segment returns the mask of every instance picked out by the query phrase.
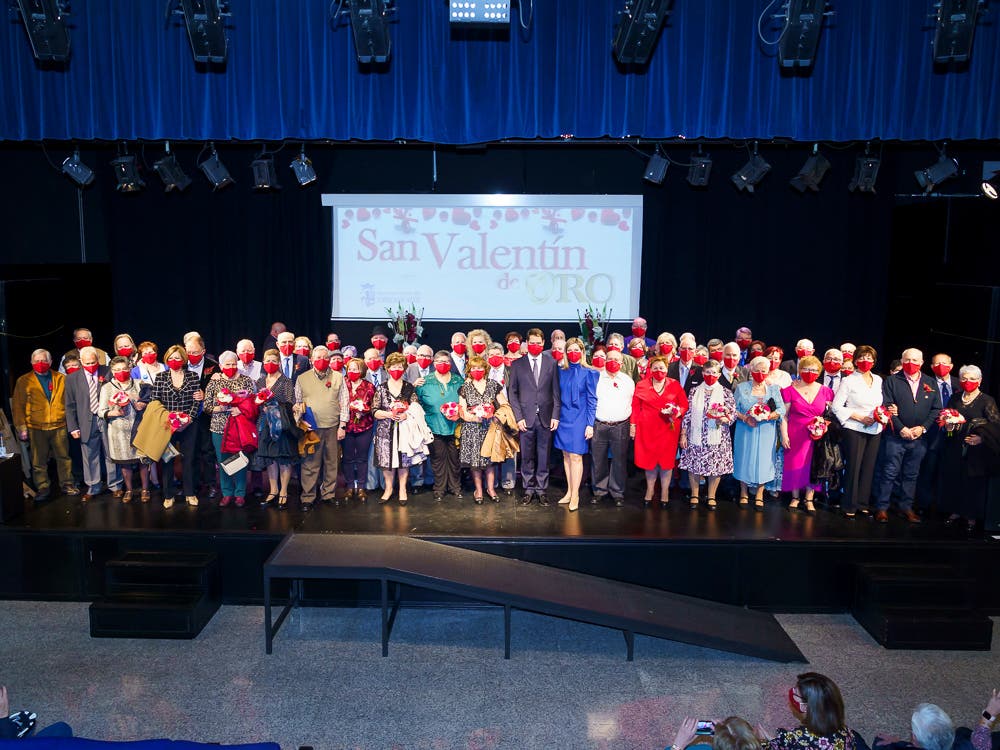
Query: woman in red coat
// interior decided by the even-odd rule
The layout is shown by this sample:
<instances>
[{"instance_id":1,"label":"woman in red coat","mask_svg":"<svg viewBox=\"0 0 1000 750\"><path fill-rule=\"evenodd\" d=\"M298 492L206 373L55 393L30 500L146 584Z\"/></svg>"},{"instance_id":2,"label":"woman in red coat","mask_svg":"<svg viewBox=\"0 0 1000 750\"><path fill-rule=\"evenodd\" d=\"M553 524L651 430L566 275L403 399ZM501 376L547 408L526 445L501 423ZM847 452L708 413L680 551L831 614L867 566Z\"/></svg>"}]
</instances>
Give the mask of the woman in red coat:
<instances>
[{"instance_id":1,"label":"woman in red coat","mask_svg":"<svg viewBox=\"0 0 1000 750\"><path fill-rule=\"evenodd\" d=\"M667 357L657 356L650 360L648 368L648 377L637 382L633 396L630 433L634 440L635 465L645 470L646 482L644 505L648 506L652 501L657 476L661 482L660 503L665 506L669 501L668 494L672 470L675 464L680 432L681 419L688 408L688 402L683 389L679 382L667 376Z\"/></svg>"}]
</instances>

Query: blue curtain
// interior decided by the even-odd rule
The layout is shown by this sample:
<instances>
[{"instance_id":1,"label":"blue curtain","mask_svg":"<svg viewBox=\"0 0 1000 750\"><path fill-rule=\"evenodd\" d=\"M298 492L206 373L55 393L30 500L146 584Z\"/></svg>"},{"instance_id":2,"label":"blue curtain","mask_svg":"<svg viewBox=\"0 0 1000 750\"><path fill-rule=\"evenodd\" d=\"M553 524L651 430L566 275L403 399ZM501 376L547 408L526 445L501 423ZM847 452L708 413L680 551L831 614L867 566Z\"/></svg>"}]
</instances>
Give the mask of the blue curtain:
<instances>
[{"instance_id":1,"label":"blue curtain","mask_svg":"<svg viewBox=\"0 0 1000 750\"><path fill-rule=\"evenodd\" d=\"M464 38L449 31L446 0L402 0L392 29L392 58L386 69L372 72L357 66L350 26L330 29L326 3L315 0L234 0L228 64L222 72L204 72L193 63L184 27L164 24L162 1L91 0L74 5L71 62L61 70L42 69L34 61L23 25L13 20L0 25L0 139L184 139L205 140L353 139L372 140L411 139L442 143L470 143L508 138L623 137L791 138L800 140L927 139L992 139L1000 137L1000 24L979 24L970 66L959 72L937 72L932 65L926 3L915 0L837 0L836 16L824 31L812 76L783 76L773 55L758 39L757 20L765 0L678 0L647 70L626 74L613 63L610 46L620 0L535 0L529 33L522 33L514 22L508 38Z\"/></svg>"}]
</instances>

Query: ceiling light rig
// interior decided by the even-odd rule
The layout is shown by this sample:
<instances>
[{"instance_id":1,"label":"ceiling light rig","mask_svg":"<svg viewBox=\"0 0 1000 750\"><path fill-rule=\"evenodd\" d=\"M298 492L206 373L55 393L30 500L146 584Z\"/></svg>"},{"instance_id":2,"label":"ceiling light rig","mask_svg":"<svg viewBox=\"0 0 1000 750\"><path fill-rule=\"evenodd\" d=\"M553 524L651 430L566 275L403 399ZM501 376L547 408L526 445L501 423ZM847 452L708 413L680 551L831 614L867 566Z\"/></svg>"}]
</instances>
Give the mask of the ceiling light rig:
<instances>
[{"instance_id":1,"label":"ceiling light rig","mask_svg":"<svg viewBox=\"0 0 1000 750\"><path fill-rule=\"evenodd\" d=\"M784 68L810 69L813 67L825 19L834 15L827 0L785 0L781 8L781 12L771 16L771 22L781 22L781 31L777 39L769 40L764 37L762 25L766 16L778 0L771 0L761 13L757 21L757 33L762 44L769 47L777 46L779 67Z\"/></svg>"},{"instance_id":2,"label":"ceiling light rig","mask_svg":"<svg viewBox=\"0 0 1000 750\"><path fill-rule=\"evenodd\" d=\"M790 180L790 186L802 193L808 189L813 192L819 192L819 185L826 173L830 168L830 162L818 151L818 144L814 144L812 152L797 175Z\"/></svg>"},{"instance_id":3,"label":"ceiling light rig","mask_svg":"<svg viewBox=\"0 0 1000 750\"><path fill-rule=\"evenodd\" d=\"M213 186L213 192L219 191L230 185L235 183L228 170L221 161L216 150L214 143L210 142L206 146L211 152L208 158L203 161L198 162L198 167Z\"/></svg>"},{"instance_id":4,"label":"ceiling light rig","mask_svg":"<svg viewBox=\"0 0 1000 750\"><path fill-rule=\"evenodd\" d=\"M228 39L225 31L226 19L231 17L228 0L168 0L167 9L168 16L172 14L183 18L195 62L222 65L226 64L228 52Z\"/></svg>"},{"instance_id":5,"label":"ceiling light rig","mask_svg":"<svg viewBox=\"0 0 1000 750\"><path fill-rule=\"evenodd\" d=\"M254 180L253 189L258 192L268 192L281 190L282 186L278 182L276 170L274 164L273 153L267 152L265 147L257 156L251 164Z\"/></svg>"},{"instance_id":6,"label":"ceiling light rig","mask_svg":"<svg viewBox=\"0 0 1000 750\"><path fill-rule=\"evenodd\" d=\"M663 25L671 10L672 0L625 0L624 6L620 13L612 44L612 54L619 64L628 65L643 66L647 64L655 48Z\"/></svg>"},{"instance_id":7,"label":"ceiling light rig","mask_svg":"<svg viewBox=\"0 0 1000 750\"><path fill-rule=\"evenodd\" d=\"M697 153L692 156L687 177L687 182L693 187L707 187L709 183L709 179L713 163L709 155L703 153L701 145L699 145Z\"/></svg>"},{"instance_id":8,"label":"ceiling light rig","mask_svg":"<svg viewBox=\"0 0 1000 750\"><path fill-rule=\"evenodd\" d=\"M127 146L123 143L121 147L121 153L110 164L117 182L116 189L119 193L131 194L141 192L145 187L145 183L140 174L135 155L127 153Z\"/></svg>"},{"instance_id":9,"label":"ceiling light rig","mask_svg":"<svg viewBox=\"0 0 1000 750\"><path fill-rule=\"evenodd\" d=\"M982 194L986 197L992 200L997 200L1000 189L1000 161L984 161L981 186Z\"/></svg>"},{"instance_id":10,"label":"ceiling light rig","mask_svg":"<svg viewBox=\"0 0 1000 750\"><path fill-rule=\"evenodd\" d=\"M923 169L914 171L914 175L919 185L923 189L925 194L929 194L940 184L956 176L960 168L957 160L946 156L944 147L942 147L937 162Z\"/></svg>"},{"instance_id":11,"label":"ceiling light rig","mask_svg":"<svg viewBox=\"0 0 1000 750\"><path fill-rule=\"evenodd\" d=\"M848 186L848 191L875 194L875 184L880 167L881 159L870 154L870 143L866 143L864 154L856 158L854 174Z\"/></svg>"},{"instance_id":12,"label":"ceiling light rig","mask_svg":"<svg viewBox=\"0 0 1000 750\"><path fill-rule=\"evenodd\" d=\"M331 11L330 19L334 28L340 27L342 18L349 18L353 34L358 63L365 65L388 63L391 53L391 39L389 33L388 24L394 20L396 8L393 0L340 0Z\"/></svg>"},{"instance_id":13,"label":"ceiling light rig","mask_svg":"<svg viewBox=\"0 0 1000 750\"><path fill-rule=\"evenodd\" d=\"M289 165L300 186L304 187L316 181L317 177L315 170L311 161L304 153L304 144L302 144L299 155Z\"/></svg>"},{"instance_id":14,"label":"ceiling light rig","mask_svg":"<svg viewBox=\"0 0 1000 750\"><path fill-rule=\"evenodd\" d=\"M64 0L16 0L14 14L19 13L24 23L35 58L41 62L65 62L69 60L71 47L69 30L66 20L68 16L68 2Z\"/></svg>"},{"instance_id":15,"label":"ceiling light rig","mask_svg":"<svg viewBox=\"0 0 1000 750\"><path fill-rule=\"evenodd\" d=\"M985 10L985 0L940 0L935 4L936 12L932 17L935 22L935 31L933 43L933 60L936 65L961 64L966 63L970 60L975 30L979 13Z\"/></svg>"},{"instance_id":16,"label":"ceiling light rig","mask_svg":"<svg viewBox=\"0 0 1000 750\"><path fill-rule=\"evenodd\" d=\"M179 164L175 155L170 152L170 144L167 140L165 147L166 155L153 165L153 169L161 179L165 187L165 192L182 191L189 187L192 181L183 170Z\"/></svg>"},{"instance_id":17,"label":"ceiling light rig","mask_svg":"<svg viewBox=\"0 0 1000 750\"><path fill-rule=\"evenodd\" d=\"M755 140L750 158L743 167L731 176L731 180L736 188L740 191L744 191L753 194L757 185L771 169L771 165L764 160L758 153L758 145Z\"/></svg>"},{"instance_id":18,"label":"ceiling light rig","mask_svg":"<svg viewBox=\"0 0 1000 750\"><path fill-rule=\"evenodd\" d=\"M82 162L79 149L75 149L73 154L65 159L59 170L69 178L81 188L88 186L94 182L94 173L92 169Z\"/></svg>"}]
</instances>

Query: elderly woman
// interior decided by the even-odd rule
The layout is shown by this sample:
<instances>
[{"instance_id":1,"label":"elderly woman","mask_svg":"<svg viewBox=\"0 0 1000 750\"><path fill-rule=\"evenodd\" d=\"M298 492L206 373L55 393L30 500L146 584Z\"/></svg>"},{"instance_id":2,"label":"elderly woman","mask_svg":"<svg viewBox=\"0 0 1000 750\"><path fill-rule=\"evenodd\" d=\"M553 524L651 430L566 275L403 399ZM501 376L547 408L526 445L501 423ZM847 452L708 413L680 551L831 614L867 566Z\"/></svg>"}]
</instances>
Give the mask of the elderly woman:
<instances>
[{"instance_id":1,"label":"elderly woman","mask_svg":"<svg viewBox=\"0 0 1000 750\"><path fill-rule=\"evenodd\" d=\"M224 453L222 449L224 433L231 415L239 413L239 405L219 402L219 395L225 389L235 396L234 400L252 397L255 391L254 381L250 377L239 372L237 354L232 351L225 351L219 357L220 374L209 382L205 396L205 412L211 415L210 429L219 465L220 486L222 497L219 503L219 507L226 507L232 503L241 508L245 503L247 468L242 469L230 476L222 467L222 463L235 454Z\"/></svg>"},{"instance_id":2,"label":"elderly woman","mask_svg":"<svg viewBox=\"0 0 1000 750\"><path fill-rule=\"evenodd\" d=\"M659 334L656 340L656 355L667 358L668 364L677 360L677 341L675 336L669 332L664 332Z\"/></svg>"},{"instance_id":3,"label":"elderly woman","mask_svg":"<svg viewBox=\"0 0 1000 750\"><path fill-rule=\"evenodd\" d=\"M191 420L174 434L174 442L183 457L193 456L197 437L197 428L193 426L198 415L205 395L201 390L199 376L186 367L188 361L186 351L182 346L173 345L166 352L164 359L167 369L156 376L152 385L150 399L159 401L168 412L183 412L190 415ZM182 488L189 506L198 506L198 499L195 489L196 460L184 460L182 470ZM174 497L168 494L167 482L163 482L164 494L163 508L168 509L173 506ZM137 408L145 408L144 402L141 407L137 403Z\"/></svg>"},{"instance_id":4,"label":"elderly woman","mask_svg":"<svg viewBox=\"0 0 1000 750\"><path fill-rule=\"evenodd\" d=\"M490 336L484 329L473 329L467 333L466 338L467 344L471 354L475 354L485 359L487 350L492 341Z\"/></svg>"},{"instance_id":5,"label":"elderly woman","mask_svg":"<svg viewBox=\"0 0 1000 750\"><path fill-rule=\"evenodd\" d=\"M415 388L425 415L426 421L433 437L430 449L434 481L434 500L441 503L446 491L451 491L458 500L462 498L459 470L459 451L454 437L456 422L459 418L457 411L446 414L442 410L445 404L457 404L459 400L459 391L464 381L463 377L452 371L450 353L445 350L438 350L433 357L434 374L425 378L423 383Z\"/></svg>"},{"instance_id":6,"label":"elderly woman","mask_svg":"<svg viewBox=\"0 0 1000 750\"><path fill-rule=\"evenodd\" d=\"M778 729L775 738L765 741L765 750L867 750L867 745L861 737L846 725L844 703L840 690L832 680L821 674L810 672L798 675L795 686L790 688L788 694L791 714L800 725L792 729Z\"/></svg>"},{"instance_id":7,"label":"elderly woman","mask_svg":"<svg viewBox=\"0 0 1000 750\"><path fill-rule=\"evenodd\" d=\"M277 498L278 509L285 509L288 501L288 487L293 465L298 461L297 439L281 427L285 420L292 418L292 408L296 401L293 381L282 373L280 368L281 354L278 349L269 349L264 354L262 362L263 373L255 385L258 392L269 390L274 396L261 406L258 424L259 447L255 454L255 460L265 467L269 483L269 494L261 502L261 507L268 507ZM285 418L280 414L285 411Z\"/></svg>"},{"instance_id":8,"label":"elderly woman","mask_svg":"<svg viewBox=\"0 0 1000 750\"><path fill-rule=\"evenodd\" d=\"M138 346L138 360L131 370L131 378L151 386L158 375L166 371L166 367L158 361L158 346L152 341L143 341Z\"/></svg>"},{"instance_id":9,"label":"elderly woman","mask_svg":"<svg viewBox=\"0 0 1000 750\"><path fill-rule=\"evenodd\" d=\"M131 378L129 360L124 356L115 356L110 363L110 379L100 388L98 416L107 421L108 452L111 460L121 468L124 479L125 489L121 499L124 505L132 500L134 487L133 482L134 473L137 467L140 473L141 489L140 500L145 503L149 501L149 461L141 462L136 450L132 444L132 435L137 416L137 404L139 395L139 382Z\"/></svg>"},{"instance_id":10,"label":"elderly woman","mask_svg":"<svg viewBox=\"0 0 1000 750\"><path fill-rule=\"evenodd\" d=\"M310 356L313 347L310 339L305 336L299 336L294 339L293 346L293 352L298 355L308 357Z\"/></svg>"},{"instance_id":11,"label":"elderly woman","mask_svg":"<svg viewBox=\"0 0 1000 750\"><path fill-rule=\"evenodd\" d=\"M997 460L995 439L989 444L984 441L984 428L999 436L1000 414L995 399L981 390L982 372L976 365L964 365L959 372L961 390L952 394L946 407L956 411L966 420L949 434L946 427L941 427L940 438L942 444L939 479L942 509L951 512L945 523L951 525L962 519L971 533L984 518L989 475Z\"/></svg>"},{"instance_id":12,"label":"elderly woman","mask_svg":"<svg viewBox=\"0 0 1000 750\"><path fill-rule=\"evenodd\" d=\"M681 421L688 408L688 400L679 382L667 376L668 363L666 357L656 356L649 362L649 378L639 381L635 388L630 419L630 435L634 440L634 460L637 467L644 470L646 481L644 504L647 508L652 503L656 480L660 480L660 504L665 507L669 501L669 486L678 446ZM606 366L608 372L612 374L613 362L608 362Z\"/></svg>"},{"instance_id":13,"label":"elderly woman","mask_svg":"<svg viewBox=\"0 0 1000 750\"><path fill-rule=\"evenodd\" d=\"M763 356L770 361L770 370L765 381L766 385L776 385L781 391L792 385L792 378L790 374L780 368L784 355L783 348L776 346L769 346L763 349ZM768 482L765 489L770 492L772 498L777 498L782 488L783 479L784 449L779 441L776 451L775 475L772 481Z\"/></svg>"},{"instance_id":14,"label":"elderly woman","mask_svg":"<svg viewBox=\"0 0 1000 750\"><path fill-rule=\"evenodd\" d=\"M781 391L786 415L780 426L782 448L784 448L782 490L791 492L792 496L789 508L793 510L799 508L800 494L804 489L805 511L810 514L816 513L813 501L815 491L821 488L818 484L810 482L810 473L814 443L809 430L811 424L818 418L822 418L834 397L833 391L819 382L822 365L816 356L809 355L798 360L798 379Z\"/></svg>"},{"instance_id":15,"label":"elderly woman","mask_svg":"<svg viewBox=\"0 0 1000 750\"><path fill-rule=\"evenodd\" d=\"M374 439L376 465L381 469L384 480L385 489L379 504L386 504L392 498L394 477L398 475L399 485L399 504L404 507L408 501L406 488L410 465L421 459L404 452L396 442L397 430L393 429L396 424L409 418L408 406L417 399L415 387L403 379L406 363L402 354L395 352L387 356L385 363L388 379L376 386L373 401L374 417L377 423Z\"/></svg>"},{"instance_id":16,"label":"elderly woman","mask_svg":"<svg viewBox=\"0 0 1000 750\"><path fill-rule=\"evenodd\" d=\"M562 451L564 472L567 479L567 493L557 502L568 505L571 512L579 509L579 492L583 477L583 456L589 452L589 442L593 436L597 401L596 386L599 373L586 363L584 357L585 347L581 339L573 337L566 342L566 351L559 370L561 400L560 419L554 438L554 446Z\"/></svg>"},{"instance_id":17,"label":"elderly woman","mask_svg":"<svg viewBox=\"0 0 1000 750\"><path fill-rule=\"evenodd\" d=\"M647 349L644 337L640 338L636 337L631 339L628 344L628 354L636 361L636 365L633 377L636 382L647 376L649 360L647 356Z\"/></svg>"},{"instance_id":18,"label":"elderly woman","mask_svg":"<svg viewBox=\"0 0 1000 750\"><path fill-rule=\"evenodd\" d=\"M484 478L486 494L495 502L500 502L494 488L495 467L490 458L480 455L492 415L496 408L507 403L502 387L495 381L486 378L488 364L480 355L472 354L468 361L468 377L459 390L459 414L464 423L461 430L459 451L461 464L470 468L474 484L474 499L477 504L483 504Z\"/></svg>"},{"instance_id":19,"label":"elderly woman","mask_svg":"<svg viewBox=\"0 0 1000 750\"><path fill-rule=\"evenodd\" d=\"M347 389L349 414L345 428L345 437L342 443L343 457L342 464L347 490L346 498L355 497L362 502L366 502L367 461L374 433L374 408L375 386L364 378L366 368L363 361L357 357L347 361L345 387Z\"/></svg>"},{"instance_id":20,"label":"elderly woman","mask_svg":"<svg viewBox=\"0 0 1000 750\"><path fill-rule=\"evenodd\" d=\"M911 733L909 741L886 738L877 734L872 744L873 750L951 750L954 748L971 747L967 742L956 743L956 730L951 717L937 705L928 703L921 703L913 711L911 718ZM983 716L979 725L970 738L972 747L976 750L989 750L992 743L989 731L981 731Z\"/></svg>"},{"instance_id":21,"label":"elderly woman","mask_svg":"<svg viewBox=\"0 0 1000 750\"><path fill-rule=\"evenodd\" d=\"M114 356L124 357L128 363L129 369L135 366L138 360L138 351L135 343L132 337L128 333L124 333L116 336L113 343Z\"/></svg>"},{"instance_id":22,"label":"elderly woman","mask_svg":"<svg viewBox=\"0 0 1000 750\"><path fill-rule=\"evenodd\" d=\"M593 346L590 359L592 367L599 373L605 369L607 358L607 351L604 344L598 343Z\"/></svg>"},{"instance_id":23,"label":"elderly woman","mask_svg":"<svg viewBox=\"0 0 1000 750\"><path fill-rule=\"evenodd\" d=\"M721 365L712 359L704 365L702 374L705 379L689 393L689 408L681 424L680 446L681 450L680 467L690 473L690 506L695 509L699 503L699 489L702 478L706 481L706 503L708 508L713 510L717 507L716 492L722 476L733 472L733 454L730 426L735 418L735 401L732 391L720 382Z\"/></svg>"},{"instance_id":24,"label":"elderly woman","mask_svg":"<svg viewBox=\"0 0 1000 750\"><path fill-rule=\"evenodd\" d=\"M777 466L777 424L784 416L784 405L780 388L765 382L771 369L771 360L762 356L752 359L750 365L750 380L739 383L734 390L737 423L734 438L734 478L740 482L741 489L739 504L745 507L748 503L748 487L755 488L755 509L764 510L764 493L766 485L780 475Z\"/></svg>"},{"instance_id":25,"label":"elderly woman","mask_svg":"<svg viewBox=\"0 0 1000 750\"><path fill-rule=\"evenodd\" d=\"M854 363L858 371L852 375L843 377L835 395L832 407L833 412L844 429L841 434L841 442L847 464L842 505L842 511L847 518L853 519L859 509L868 514L873 478L879 452L879 447L883 426L875 419L874 410L883 404L882 378L873 371L877 355L875 349L865 344L856 348Z\"/></svg>"}]
</instances>

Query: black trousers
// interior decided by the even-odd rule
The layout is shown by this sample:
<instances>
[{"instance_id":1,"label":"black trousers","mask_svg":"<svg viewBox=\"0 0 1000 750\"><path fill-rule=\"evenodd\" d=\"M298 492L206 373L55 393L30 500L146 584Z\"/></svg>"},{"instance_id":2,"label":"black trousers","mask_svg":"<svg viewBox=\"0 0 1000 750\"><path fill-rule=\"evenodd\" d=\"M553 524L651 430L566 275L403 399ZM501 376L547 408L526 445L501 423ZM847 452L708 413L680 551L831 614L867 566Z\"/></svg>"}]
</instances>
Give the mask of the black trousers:
<instances>
[{"instance_id":1,"label":"black trousers","mask_svg":"<svg viewBox=\"0 0 1000 750\"><path fill-rule=\"evenodd\" d=\"M525 492L543 492L547 490L549 477L549 466L553 435L548 422L544 422L536 416L534 425L519 434L521 461L522 484Z\"/></svg>"},{"instance_id":2,"label":"black trousers","mask_svg":"<svg viewBox=\"0 0 1000 750\"><path fill-rule=\"evenodd\" d=\"M593 493L598 496L608 494L617 500L624 496L626 482L630 424L628 419L616 424L595 421L593 437L591 443L591 454L593 466ZM611 455L609 460L609 450Z\"/></svg>"},{"instance_id":3,"label":"black trousers","mask_svg":"<svg viewBox=\"0 0 1000 750\"><path fill-rule=\"evenodd\" d=\"M878 458L881 434L870 434L844 428L841 434L841 444L847 465L844 481L844 492L842 507L845 512L854 512L859 508L869 508L874 474Z\"/></svg>"},{"instance_id":4,"label":"black trousers","mask_svg":"<svg viewBox=\"0 0 1000 750\"><path fill-rule=\"evenodd\" d=\"M457 494L461 492L459 451L454 435L439 435L435 434L430 449L431 462L434 479L433 491L437 494L443 494L446 490Z\"/></svg>"},{"instance_id":5,"label":"black trousers","mask_svg":"<svg viewBox=\"0 0 1000 750\"><path fill-rule=\"evenodd\" d=\"M172 441L182 455L182 488L185 496L196 496L196 485L195 479L197 461L196 450L198 435L198 425L196 421L181 432L175 434ZM169 479L165 475L161 480L164 493L168 492ZM172 476L172 469L164 473Z\"/></svg>"}]
</instances>

